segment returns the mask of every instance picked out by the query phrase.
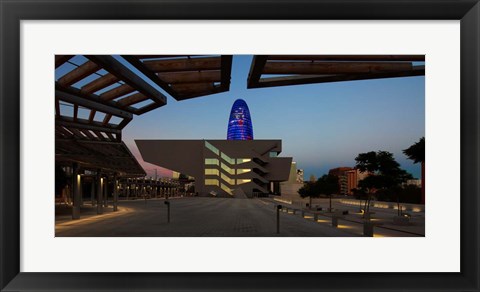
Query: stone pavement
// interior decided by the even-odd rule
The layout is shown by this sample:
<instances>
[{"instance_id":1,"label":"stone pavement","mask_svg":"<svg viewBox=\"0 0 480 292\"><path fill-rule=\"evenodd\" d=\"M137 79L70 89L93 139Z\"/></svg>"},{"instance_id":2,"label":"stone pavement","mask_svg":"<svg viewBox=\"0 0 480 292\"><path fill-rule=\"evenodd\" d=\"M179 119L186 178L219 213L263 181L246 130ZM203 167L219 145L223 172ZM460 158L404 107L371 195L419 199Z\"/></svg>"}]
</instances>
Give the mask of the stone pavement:
<instances>
[{"instance_id":1,"label":"stone pavement","mask_svg":"<svg viewBox=\"0 0 480 292\"><path fill-rule=\"evenodd\" d=\"M223 236L228 237L261 237L284 236L317 237L341 237L360 236L360 234L340 228L334 228L327 224L322 224L296 216L280 213L280 234L276 234L276 211L273 203L258 199L205 198L195 197L191 198L179 198L169 200L171 205L171 222L167 224L167 209L163 199L159 199L128 201L119 201L119 212L108 211L101 215L95 215L88 211L84 212L80 220L71 220L68 215L56 215L56 237L194 237L198 236L215 237Z\"/></svg>"}]
</instances>

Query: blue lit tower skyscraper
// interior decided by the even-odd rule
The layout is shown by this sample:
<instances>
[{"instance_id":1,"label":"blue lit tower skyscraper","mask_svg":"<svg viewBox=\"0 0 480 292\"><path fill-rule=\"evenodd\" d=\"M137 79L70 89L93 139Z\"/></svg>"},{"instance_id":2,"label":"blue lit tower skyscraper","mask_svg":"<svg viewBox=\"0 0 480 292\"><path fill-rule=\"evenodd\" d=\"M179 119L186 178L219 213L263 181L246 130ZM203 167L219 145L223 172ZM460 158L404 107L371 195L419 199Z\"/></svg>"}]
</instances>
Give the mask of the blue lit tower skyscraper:
<instances>
[{"instance_id":1,"label":"blue lit tower skyscraper","mask_svg":"<svg viewBox=\"0 0 480 292\"><path fill-rule=\"evenodd\" d=\"M232 107L228 123L227 140L253 140L253 132L252 123L250 115L249 109L246 103L243 99L237 99L234 103Z\"/></svg>"}]
</instances>

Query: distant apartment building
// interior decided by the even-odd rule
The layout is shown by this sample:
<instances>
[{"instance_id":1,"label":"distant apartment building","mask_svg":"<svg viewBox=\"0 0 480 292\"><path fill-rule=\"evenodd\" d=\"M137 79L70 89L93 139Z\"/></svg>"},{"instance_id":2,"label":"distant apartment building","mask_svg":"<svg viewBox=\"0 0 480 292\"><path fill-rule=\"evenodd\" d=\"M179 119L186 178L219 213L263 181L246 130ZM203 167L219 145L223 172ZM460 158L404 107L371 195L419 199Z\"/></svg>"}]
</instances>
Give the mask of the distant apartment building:
<instances>
[{"instance_id":1,"label":"distant apartment building","mask_svg":"<svg viewBox=\"0 0 480 292\"><path fill-rule=\"evenodd\" d=\"M411 180L407 180L405 184L404 182L404 185L414 185L420 188L421 188L421 179L409 179Z\"/></svg>"},{"instance_id":2,"label":"distant apartment building","mask_svg":"<svg viewBox=\"0 0 480 292\"><path fill-rule=\"evenodd\" d=\"M339 179L340 190L340 194L345 195L353 195L352 189L358 188L358 183L363 179L368 176L368 172L360 172L360 170L350 167L339 167L332 169L330 169L329 174L337 176Z\"/></svg>"},{"instance_id":3,"label":"distant apartment building","mask_svg":"<svg viewBox=\"0 0 480 292\"><path fill-rule=\"evenodd\" d=\"M339 182L340 194L345 195L348 193L348 190L347 171L354 169L350 167L338 167L329 170L329 175L333 175L338 177Z\"/></svg>"},{"instance_id":4,"label":"distant apartment building","mask_svg":"<svg viewBox=\"0 0 480 292\"><path fill-rule=\"evenodd\" d=\"M369 175L367 172L361 172L360 170L356 169L352 169L347 171L346 170L347 184L347 190L346 194L349 195L353 195L352 189L354 189L358 188L358 183L363 179Z\"/></svg>"}]
</instances>

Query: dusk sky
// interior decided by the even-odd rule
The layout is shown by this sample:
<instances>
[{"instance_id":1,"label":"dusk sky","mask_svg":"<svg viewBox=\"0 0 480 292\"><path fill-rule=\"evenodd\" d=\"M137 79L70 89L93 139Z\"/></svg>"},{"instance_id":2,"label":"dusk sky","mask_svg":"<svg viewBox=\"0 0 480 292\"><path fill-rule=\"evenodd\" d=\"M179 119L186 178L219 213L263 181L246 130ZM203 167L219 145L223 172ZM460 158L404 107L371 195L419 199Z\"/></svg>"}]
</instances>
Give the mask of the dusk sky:
<instances>
[{"instance_id":1,"label":"dusk sky","mask_svg":"<svg viewBox=\"0 0 480 292\"><path fill-rule=\"evenodd\" d=\"M251 114L255 139L281 139L283 151L280 156L292 157L298 168L303 169L307 180L312 174L318 177L326 173L329 169L341 166L355 166L355 156L362 152L382 150L392 152L399 164L416 178L420 178L420 164L415 165L401 152L425 135L425 76L341 82L256 89L247 89L246 84L252 56L242 55L233 57L230 91L213 95L178 101L168 96L167 105L134 118L123 131L123 140L145 169L148 176L153 176L156 167L160 176L170 176L171 172L147 163L143 162L133 139L226 139L228 118L233 102L240 97L247 102ZM56 72L57 78L63 74L61 66Z\"/></svg>"}]
</instances>

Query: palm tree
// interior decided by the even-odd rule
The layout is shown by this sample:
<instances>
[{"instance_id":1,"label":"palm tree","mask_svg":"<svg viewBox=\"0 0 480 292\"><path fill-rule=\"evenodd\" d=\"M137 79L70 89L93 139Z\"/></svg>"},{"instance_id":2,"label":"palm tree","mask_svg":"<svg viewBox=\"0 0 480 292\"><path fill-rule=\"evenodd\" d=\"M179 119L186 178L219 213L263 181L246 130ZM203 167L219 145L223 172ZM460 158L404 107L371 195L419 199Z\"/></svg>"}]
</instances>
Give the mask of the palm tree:
<instances>
[{"instance_id":1,"label":"palm tree","mask_svg":"<svg viewBox=\"0 0 480 292\"><path fill-rule=\"evenodd\" d=\"M420 162L421 164L421 184L422 200L422 204L425 204L425 139L423 136L419 141L412 145L408 148L402 151L408 157L408 159L413 160L415 164Z\"/></svg>"}]
</instances>

